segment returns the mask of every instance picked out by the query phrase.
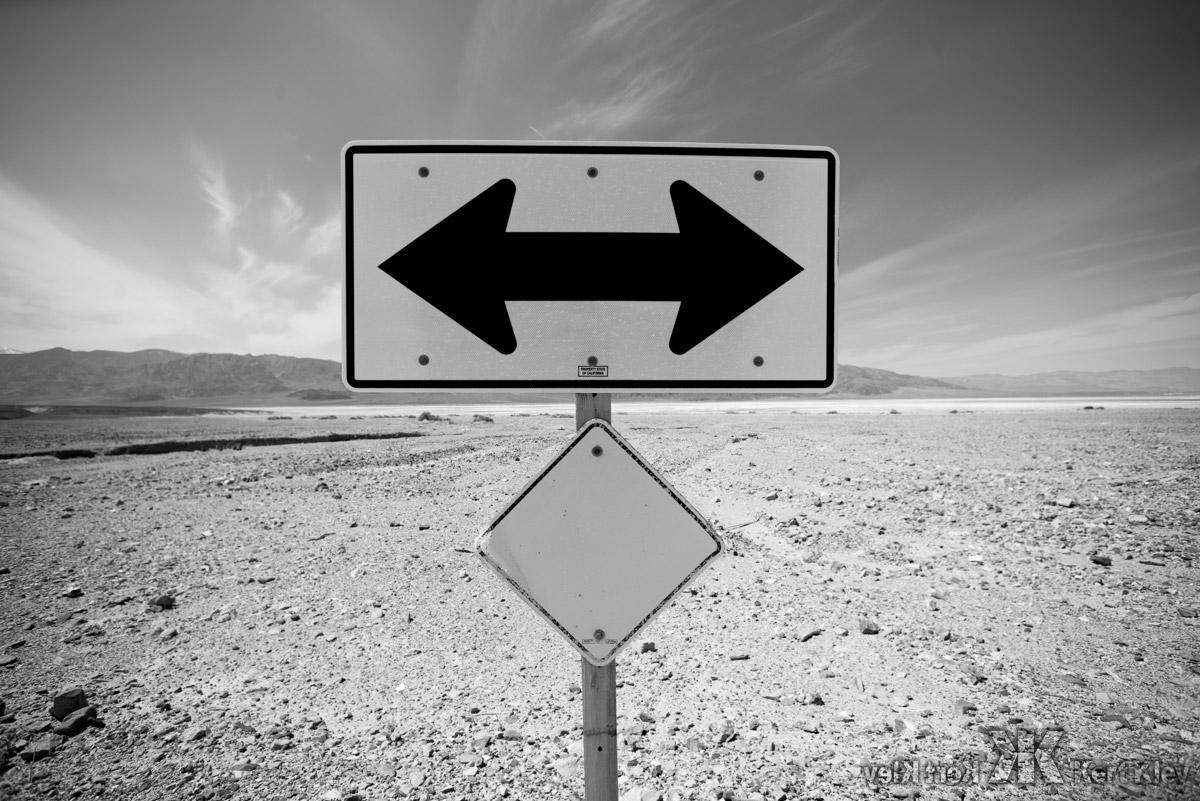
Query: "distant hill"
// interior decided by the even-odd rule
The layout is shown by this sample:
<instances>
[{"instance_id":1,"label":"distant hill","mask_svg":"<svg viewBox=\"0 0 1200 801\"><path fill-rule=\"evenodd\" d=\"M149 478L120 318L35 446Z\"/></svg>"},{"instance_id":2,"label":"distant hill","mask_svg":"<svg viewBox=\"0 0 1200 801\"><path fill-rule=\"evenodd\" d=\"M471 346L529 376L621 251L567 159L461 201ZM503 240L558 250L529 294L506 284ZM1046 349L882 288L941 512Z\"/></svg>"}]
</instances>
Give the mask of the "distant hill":
<instances>
[{"instance_id":1,"label":"distant hill","mask_svg":"<svg viewBox=\"0 0 1200 801\"><path fill-rule=\"evenodd\" d=\"M403 404L462 403L467 396L451 393L351 393L342 385L339 361L271 355L189 354L153 349L129 353L114 351L73 351L55 348L31 353L0 353L0 404L16 405L111 404L219 406L297 405L308 403ZM975 397L989 395L1152 394L1200 393L1200 370L1185 368L1147 371L1065 372L1016 377L997 375L932 378L852 365L840 365L832 398L875 397ZM470 399L480 402L570 402L570 393L472 393ZM689 400L745 398L737 393L702 395L688 393ZM661 393L637 395L641 398L679 397ZM788 397L786 392L771 397Z\"/></svg>"},{"instance_id":2,"label":"distant hill","mask_svg":"<svg viewBox=\"0 0 1200 801\"><path fill-rule=\"evenodd\" d=\"M1004 394L1055 395L1140 394L1150 395L1171 394L1200 394L1200 369L1177 367L1155 370L1129 370L1096 372L1060 371L1018 376L1008 376L996 374L983 374L949 377L942 380L972 389Z\"/></svg>"},{"instance_id":3,"label":"distant hill","mask_svg":"<svg viewBox=\"0 0 1200 801\"><path fill-rule=\"evenodd\" d=\"M57 348L37 352L0 355L0 403L98 403L174 403L213 398L228 406L237 399L275 403L332 402L384 403L409 402L435 403L461 401L463 397L448 393L349 393L341 383L341 363L329 360L267 355L185 354L164 350L146 350L129 353L110 351L73 351ZM835 393L840 396L875 396L925 392L940 394L960 394L963 388L937 379L902 374L880 369L841 365ZM502 396L478 395L479 401L570 401L568 393L532 395L507 393ZM689 397L736 398L736 394Z\"/></svg>"},{"instance_id":4,"label":"distant hill","mask_svg":"<svg viewBox=\"0 0 1200 801\"><path fill-rule=\"evenodd\" d=\"M921 394L944 395L959 394L965 388L945 380L903 374L877 368L858 367L851 365L839 365L834 394L852 396L870 396L891 395L908 390L924 391Z\"/></svg>"},{"instance_id":5,"label":"distant hill","mask_svg":"<svg viewBox=\"0 0 1200 801\"><path fill-rule=\"evenodd\" d=\"M284 396L291 392L316 389L343 392L340 364L334 361L269 355L185 354L164 350L146 350L129 353L110 351L73 351L57 348L30 353L0 355L0 403L137 403L249 396Z\"/></svg>"}]
</instances>

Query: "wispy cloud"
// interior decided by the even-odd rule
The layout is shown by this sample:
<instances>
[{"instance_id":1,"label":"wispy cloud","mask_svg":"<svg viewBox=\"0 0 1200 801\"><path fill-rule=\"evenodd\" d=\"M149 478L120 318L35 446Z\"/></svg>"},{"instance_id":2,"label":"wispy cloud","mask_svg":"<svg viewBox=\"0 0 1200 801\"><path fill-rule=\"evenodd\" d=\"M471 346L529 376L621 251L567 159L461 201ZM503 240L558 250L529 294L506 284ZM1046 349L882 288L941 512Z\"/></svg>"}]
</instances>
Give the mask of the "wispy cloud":
<instances>
[{"instance_id":1,"label":"wispy cloud","mask_svg":"<svg viewBox=\"0 0 1200 801\"><path fill-rule=\"evenodd\" d=\"M1200 316L1196 312L1200 229L1182 217L1172 227L1160 210L1164 203L1194 202L1200 161L1191 155L1164 151L1142 153L1117 162L1103 173L1053 185L1002 204L986 205L931 238L845 270L839 286L842 340L846 360L933 375L979 372L1031 372L1062 367L1062 360L1085 354L1097 354L1156 344L1163 354L1184 352L1186 342L1200 347ZM1157 221L1149 228L1128 223L1140 219ZM1178 186L1194 186L1181 196Z\"/></svg>"},{"instance_id":2,"label":"wispy cloud","mask_svg":"<svg viewBox=\"0 0 1200 801\"><path fill-rule=\"evenodd\" d=\"M558 117L545 125L546 134L551 137L592 139L615 137L645 124L666 113L667 103L671 97L688 79L686 72L669 72L662 68L651 67L644 72L634 75L624 85L617 88L610 94L588 101L571 101L561 108Z\"/></svg>"},{"instance_id":3,"label":"wispy cloud","mask_svg":"<svg viewBox=\"0 0 1200 801\"><path fill-rule=\"evenodd\" d=\"M1186 296L1166 298L1035 330L1026 330L977 339L955 338L946 330L923 330L921 335L881 347L855 349L852 354L844 354L843 361L873 365L903 365L918 362L924 366L916 371L934 375L961 375L985 372L1025 374L1060 368L1065 363L1076 369L1096 369L1117 354L1150 350L1161 354L1162 362L1141 366L1152 367L1176 366L1183 363L1182 354L1195 353L1200 347L1200 292ZM969 331L971 326L959 326L957 333Z\"/></svg>"},{"instance_id":4,"label":"wispy cloud","mask_svg":"<svg viewBox=\"0 0 1200 801\"><path fill-rule=\"evenodd\" d=\"M237 225L244 210L244 203L239 203L234 197L226 180L223 166L194 143L191 149L192 159L197 171L197 177L203 197L214 213L211 225L214 232L223 239L227 238Z\"/></svg>"},{"instance_id":5,"label":"wispy cloud","mask_svg":"<svg viewBox=\"0 0 1200 801\"><path fill-rule=\"evenodd\" d=\"M796 5L798 19L757 38L756 47L781 50L779 62L785 64L792 73L792 82L815 89L824 89L846 80L867 68L871 62L863 33L887 7L886 1L869 4L850 6L834 3L807 6Z\"/></svg>"},{"instance_id":6,"label":"wispy cloud","mask_svg":"<svg viewBox=\"0 0 1200 801\"><path fill-rule=\"evenodd\" d=\"M519 115L519 130L557 139L641 138L652 135L669 136L678 128L696 129L693 104L688 102L702 57L720 29L712 24L723 7L663 3L650 0L613 0L574 6L524 2L480 5L463 63L459 88L461 115L472 120L481 118L483 108L496 115Z\"/></svg>"},{"instance_id":7,"label":"wispy cloud","mask_svg":"<svg viewBox=\"0 0 1200 801\"><path fill-rule=\"evenodd\" d=\"M336 253L341 242L342 230L342 224L340 214L334 214L322 222L310 228L306 236L304 248L306 253L311 257L323 257Z\"/></svg>"},{"instance_id":8,"label":"wispy cloud","mask_svg":"<svg viewBox=\"0 0 1200 801\"><path fill-rule=\"evenodd\" d=\"M628 41L640 39L659 23L673 13L668 5L656 0L609 0L593 4L592 14L582 22L575 32L575 45L584 47L614 40Z\"/></svg>"},{"instance_id":9,"label":"wispy cloud","mask_svg":"<svg viewBox=\"0 0 1200 801\"><path fill-rule=\"evenodd\" d=\"M721 10L691 6L685 7L648 0L614 0L594 5L592 13L566 33L569 56L564 67L579 74L577 95L556 108L553 117L541 127L549 136L581 139L618 138L650 129L663 130L687 120L686 99L705 53L712 47L710 24Z\"/></svg>"},{"instance_id":10,"label":"wispy cloud","mask_svg":"<svg viewBox=\"0 0 1200 801\"><path fill-rule=\"evenodd\" d=\"M138 268L86 241L75 227L12 182L0 177L0 274L4 311L0 318L0 341L24 351L54 346L79 347L139 348L172 338L181 331L203 330L200 297L179 284L157 277L152 270Z\"/></svg>"},{"instance_id":11,"label":"wispy cloud","mask_svg":"<svg viewBox=\"0 0 1200 801\"><path fill-rule=\"evenodd\" d=\"M258 233L247 223L227 231L245 239L224 244L209 257L196 260L183 278L166 279L159 265L134 262L98 245L71 222L8 179L0 177L0 343L26 351L50 347L134 349L158 347L188 351L245 351L260 348L273 352L336 358L340 350L340 292L331 250L336 250L340 221L333 217L310 229L295 225L289 242L280 243L267 214L249 217L262 221Z\"/></svg>"},{"instance_id":12,"label":"wispy cloud","mask_svg":"<svg viewBox=\"0 0 1200 801\"><path fill-rule=\"evenodd\" d=\"M271 222L276 234L281 237L290 237L298 230L304 217L304 210L287 192L277 191L275 205L271 212Z\"/></svg>"}]
</instances>

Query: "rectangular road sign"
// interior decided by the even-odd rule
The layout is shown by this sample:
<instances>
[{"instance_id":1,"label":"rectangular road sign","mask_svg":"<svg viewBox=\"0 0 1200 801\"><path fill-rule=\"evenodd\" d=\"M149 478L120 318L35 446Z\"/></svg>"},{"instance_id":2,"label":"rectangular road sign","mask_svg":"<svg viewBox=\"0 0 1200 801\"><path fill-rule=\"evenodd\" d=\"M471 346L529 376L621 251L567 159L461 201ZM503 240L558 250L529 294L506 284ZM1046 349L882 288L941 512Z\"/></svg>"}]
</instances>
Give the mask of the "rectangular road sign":
<instances>
[{"instance_id":1,"label":"rectangular road sign","mask_svg":"<svg viewBox=\"0 0 1200 801\"><path fill-rule=\"evenodd\" d=\"M344 311L344 381L351 390L507 390L593 392L731 391L822 392L833 386L836 362L835 309L838 227L838 157L828 148L746 145L522 143L350 142L343 150L345 274Z\"/></svg>"}]
</instances>

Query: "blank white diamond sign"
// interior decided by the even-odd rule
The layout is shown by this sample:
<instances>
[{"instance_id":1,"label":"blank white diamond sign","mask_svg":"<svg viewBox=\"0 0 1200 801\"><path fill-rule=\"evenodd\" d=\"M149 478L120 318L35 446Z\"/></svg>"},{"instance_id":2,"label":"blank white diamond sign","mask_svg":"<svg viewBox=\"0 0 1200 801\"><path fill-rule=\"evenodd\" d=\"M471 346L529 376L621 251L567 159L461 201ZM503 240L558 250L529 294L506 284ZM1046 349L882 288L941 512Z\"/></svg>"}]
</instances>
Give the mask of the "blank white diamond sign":
<instances>
[{"instance_id":1,"label":"blank white diamond sign","mask_svg":"<svg viewBox=\"0 0 1200 801\"><path fill-rule=\"evenodd\" d=\"M611 427L600 419L589 421L561 453L510 502L476 541L477 554L592 664L605 665L720 553L723 544L706 520L685 500Z\"/></svg>"}]
</instances>

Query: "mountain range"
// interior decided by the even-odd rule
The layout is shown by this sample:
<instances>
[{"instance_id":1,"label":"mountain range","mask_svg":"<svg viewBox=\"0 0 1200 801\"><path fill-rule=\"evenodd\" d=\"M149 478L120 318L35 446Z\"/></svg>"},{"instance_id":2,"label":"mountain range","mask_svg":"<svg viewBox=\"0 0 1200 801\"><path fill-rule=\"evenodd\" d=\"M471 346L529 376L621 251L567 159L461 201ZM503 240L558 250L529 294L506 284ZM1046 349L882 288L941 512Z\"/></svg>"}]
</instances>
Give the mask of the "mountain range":
<instances>
[{"instance_id":1,"label":"mountain range","mask_svg":"<svg viewBox=\"0 0 1200 801\"><path fill-rule=\"evenodd\" d=\"M0 404L216 404L235 405L329 403L375 404L461 402L462 397L447 393L349 393L342 384L339 361L274 355L188 354L158 349L135 351L76 351L54 348L30 353L0 349ZM1091 372L1067 371L1018 376L988 374L937 378L908 375L876 368L840 365L833 397L951 397L1035 395L1200 394L1200 370L1183 367L1159 370ZM505 402L568 399L567 394L513 394L472 395L474 400Z\"/></svg>"}]
</instances>

